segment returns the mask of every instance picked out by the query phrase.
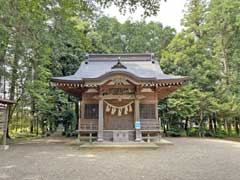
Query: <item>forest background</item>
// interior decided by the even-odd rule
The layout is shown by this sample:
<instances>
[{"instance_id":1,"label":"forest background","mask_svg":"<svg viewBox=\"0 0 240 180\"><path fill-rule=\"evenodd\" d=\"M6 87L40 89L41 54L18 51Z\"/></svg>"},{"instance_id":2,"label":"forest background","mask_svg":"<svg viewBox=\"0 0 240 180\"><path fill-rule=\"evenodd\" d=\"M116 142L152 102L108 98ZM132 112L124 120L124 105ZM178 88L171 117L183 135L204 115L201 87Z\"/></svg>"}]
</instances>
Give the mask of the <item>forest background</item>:
<instances>
[{"instance_id":1,"label":"forest background","mask_svg":"<svg viewBox=\"0 0 240 180\"><path fill-rule=\"evenodd\" d=\"M133 13L141 6L144 10L143 17L157 14L161 4L167 2L156 0L152 1L142 0L97 0L93 1L77 0L0 0L0 91L2 98L7 98L17 102L10 110L9 136L14 137L45 134L46 130L53 132L56 128L58 120L63 118L65 129L65 135L74 136L77 125L78 111L78 99L68 95L50 85L49 80L51 76L65 76L73 74L85 58L87 53L154 53L162 68L165 73L187 76L191 77L191 82L180 90L159 102L159 115L162 121L162 128L167 135L178 136L211 136L220 137L240 135L240 21L240 0L188 0L182 21L183 30L177 33L173 27L165 27L159 22L136 21L128 21L121 23L115 18L106 17L102 13L100 7L108 7L115 3L122 13L129 11Z\"/></svg>"}]
</instances>

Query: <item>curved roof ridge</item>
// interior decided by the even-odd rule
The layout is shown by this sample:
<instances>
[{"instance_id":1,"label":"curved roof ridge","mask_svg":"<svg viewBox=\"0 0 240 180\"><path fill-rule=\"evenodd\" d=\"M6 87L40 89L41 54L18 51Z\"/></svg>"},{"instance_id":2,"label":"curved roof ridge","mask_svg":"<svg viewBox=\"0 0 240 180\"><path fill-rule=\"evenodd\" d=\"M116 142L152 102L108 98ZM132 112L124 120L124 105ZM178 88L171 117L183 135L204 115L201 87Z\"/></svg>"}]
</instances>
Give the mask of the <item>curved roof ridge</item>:
<instances>
[{"instance_id":1,"label":"curved roof ridge","mask_svg":"<svg viewBox=\"0 0 240 180\"><path fill-rule=\"evenodd\" d=\"M121 60L122 61L152 61L154 56L154 54L152 53L132 53L128 54L89 54L88 57L87 61L117 61L120 56Z\"/></svg>"}]
</instances>

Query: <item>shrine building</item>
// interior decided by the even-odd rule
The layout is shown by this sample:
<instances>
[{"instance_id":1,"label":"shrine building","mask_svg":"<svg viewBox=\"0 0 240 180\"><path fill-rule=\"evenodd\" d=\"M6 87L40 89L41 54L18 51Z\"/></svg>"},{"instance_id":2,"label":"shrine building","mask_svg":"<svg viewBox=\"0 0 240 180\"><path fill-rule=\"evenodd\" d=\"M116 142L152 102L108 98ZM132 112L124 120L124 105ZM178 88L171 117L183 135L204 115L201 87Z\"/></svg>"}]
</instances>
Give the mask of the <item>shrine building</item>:
<instances>
[{"instance_id":1,"label":"shrine building","mask_svg":"<svg viewBox=\"0 0 240 180\"><path fill-rule=\"evenodd\" d=\"M164 98L190 81L188 77L176 76L164 74L161 69L158 61L154 59L153 54L91 54L81 63L80 67L74 75L62 77L55 77L51 78L51 83L55 86L63 90L67 93L74 96L79 97L79 110L80 114L78 130L78 137L89 136L91 140L95 138L98 142L106 141L121 142L151 140L158 140L161 132L160 127L160 123L158 115L158 104L159 100Z\"/></svg>"}]
</instances>

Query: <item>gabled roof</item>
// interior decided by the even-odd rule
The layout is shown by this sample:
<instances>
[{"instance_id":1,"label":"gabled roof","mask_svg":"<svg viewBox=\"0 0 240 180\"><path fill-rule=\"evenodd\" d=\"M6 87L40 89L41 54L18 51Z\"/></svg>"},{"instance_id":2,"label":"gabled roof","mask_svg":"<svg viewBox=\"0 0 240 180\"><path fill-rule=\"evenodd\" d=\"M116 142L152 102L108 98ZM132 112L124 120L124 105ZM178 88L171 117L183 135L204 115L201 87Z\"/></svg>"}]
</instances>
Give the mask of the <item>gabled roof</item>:
<instances>
[{"instance_id":1,"label":"gabled roof","mask_svg":"<svg viewBox=\"0 0 240 180\"><path fill-rule=\"evenodd\" d=\"M70 81L68 82L77 81L84 81L99 80L106 76L111 75L118 73L125 74L131 76L137 80L152 80L156 81L167 80L186 80L189 78L179 76L167 75L163 73L160 67L159 62L153 59L153 54L90 54L86 60L80 65L80 67L74 75L62 77L54 77L51 79L53 82L57 82L61 81L65 82ZM124 66L126 68L120 68Z\"/></svg>"}]
</instances>

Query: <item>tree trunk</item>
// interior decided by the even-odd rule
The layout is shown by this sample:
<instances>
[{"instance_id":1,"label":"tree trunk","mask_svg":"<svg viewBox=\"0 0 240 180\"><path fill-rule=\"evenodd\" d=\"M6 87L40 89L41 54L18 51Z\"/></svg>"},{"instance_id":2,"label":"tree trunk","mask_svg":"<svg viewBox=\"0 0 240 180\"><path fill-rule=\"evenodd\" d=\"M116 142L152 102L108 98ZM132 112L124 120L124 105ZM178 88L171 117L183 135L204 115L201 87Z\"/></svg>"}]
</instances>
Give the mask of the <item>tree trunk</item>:
<instances>
[{"instance_id":1,"label":"tree trunk","mask_svg":"<svg viewBox=\"0 0 240 180\"><path fill-rule=\"evenodd\" d=\"M18 76L18 70L19 64L18 66L21 43L19 40L18 34L16 33L15 32L15 37L13 37L15 40L14 45L15 49L13 61L11 65L11 72L10 83L9 94L10 94L9 98L14 101L15 97L16 88ZM11 108L9 108L9 114L7 132L7 137L10 138L9 133L9 126L13 113L14 109L11 105ZM16 107L16 104L15 105Z\"/></svg>"},{"instance_id":2,"label":"tree trunk","mask_svg":"<svg viewBox=\"0 0 240 180\"><path fill-rule=\"evenodd\" d=\"M208 117L209 127L210 132L213 134L214 134L213 126L213 122L212 117Z\"/></svg>"},{"instance_id":3,"label":"tree trunk","mask_svg":"<svg viewBox=\"0 0 240 180\"><path fill-rule=\"evenodd\" d=\"M3 99L6 99L6 77L7 73L6 62L6 57L5 57L7 53L6 54L7 50L7 46L5 46L2 53L0 55L1 55L0 58L0 62L1 68L0 66L1 70L0 68L1 75L0 80L1 80L0 82L4 81L3 82L3 87L1 87L1 83L0 86L0 91L2 88L3 97ZM8 37L5 43L6 45L9 44L9 37Z\"/></svg>"},{"instance_id":4,"label":"tree trunk","mask_svg":"<svg viewBox=\"0 0 240 180\"><path fill-rule=\"evenodd\" d=\"M34 129L33 122L33 115L30 121L30 127L29 127L31 135L33 132L33 127Z\"/></svg>"},{"instance_id":5,"label":"tree trunk","mask_svg":"<svg viewBox=\"0 0 240 180\"><path fill-rule=\"evenodd\" d=\"M239 130L240 124L240 117L239 116L235 118L235 125L236 135L239 136L240 136L240 128ZM239 62L237 67L239 68L237 68L238 76L239 78L240 76L240 64Z\"/></svg>"},{"instance_id":6,"label":"tree trunk","mask_svg":"<svg viewBox=\"0 0 240 180\"><path fill-rule=\"evenodd\" d=\"M36 120L36 135L40 134L39 133L39 117L37 115Z\"/></svg>"},{"instance_id":7,"label":"tree trunk","mask_svg":"<svg viewBox=\"0 0 240 180\"><path fill-rule=\"evenodd\" d=\"M187 116L185 123L185 127L184 127L187 137L188 135L188 128L189 118Z\"/></svg>"},{"instance_id":8,"label":"tree trunk","mask_svg":"<svg viewBox=\"0 0 240 180\"><path fill-rule=\"evenodd\" d=\"M224 125L224 130L227 134L227 122L225 118L222 118Z\"/></svg>"},{"instance_id":9,"label":"tree trunk","mask_svg":"<svg viewBox=\"0 0 240 180\"><path fill-rule=\"evenodd\" d=\"M200 117L199 121L200 119L199 124L199 137L202 137L203 135L202 129L203 127L202 128L203 124L203 113L201 109L200 114L200 115L199 119Z\"/></svg>"},{"instance_id":10,"label":"tree trunk","mask_svg":"<svg viewBox=\"0 0 240 180\"><path fill-rule=\"evenodd\" d=\"M213 120L212 118L213 121L214 131L215 136L217 132L217 125L216 114L214 112L213 116Z\"/></svg>"},{"instance_id":11,"label":"tree trunk","mask_svg":"<svg viewBox=\"0 0 240 180\"><path fill-rule=\"evenodd\" d=\"M14 64L16 64L11 68L13 68L12 71L12 73L10 83L10 100L13 100L14 102L15 96L15 91L17 79L17 65L16 65L18 63L17 60L16 61L14 57ZM8 125L7 130L7 137L10 138L9 132L9 128L10 122L12 118L13 113L13 109L12 105L9 109Z\"/></svg>"},{"instance_id":12,"label":"tree trunk","mask_svg":"<svg viewBox=\"0 0 240 180\"><path fill-rule=\"evenodd\" d=\"M42 135L45 135L46 133L46 122L48 122L44 119L42 118L44 117L40 116L40 126L41 124Z\"/></svg>"},{"instance_id":13,"label":"tree trunk","mask_svg":"<svg viewBox=\"0 0 240 180\"><path fill-rule=\"evenodd\" d=\"M228 120L227 123L227 128L228 136L232 136L232 126L231 121Z\"/></svg>"},{"instance_id":14,"label":"tree trunk","mask_svg":"<svg viewBox=\"0 0 240 180\"><path fill-rule=\"evenodd\" d=\"M20 119L19 118L19 112L17 112L16 115L15 130L16 134L18 131L18 127Z\"/></svg>"},{"instance_id":15,"label":"tree trunk","mask_svg":"<svg viewBox=\"0 0 240 180\"><path fill-rule=\"evenodd\" d=\"M236 135L239 136L240 135L239 124L239 119L237 117L235 120L235 125Z\"/></svg>"}]
</instances>

